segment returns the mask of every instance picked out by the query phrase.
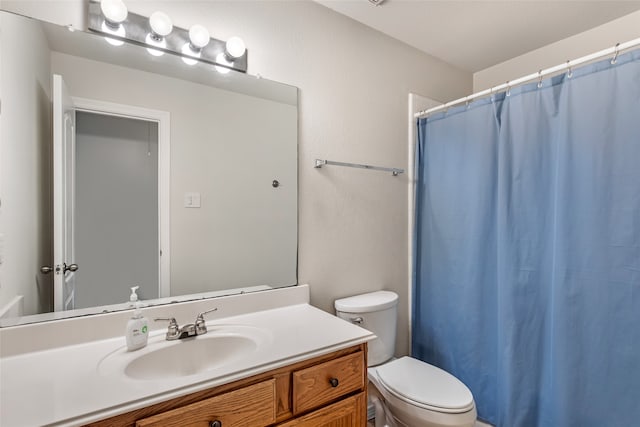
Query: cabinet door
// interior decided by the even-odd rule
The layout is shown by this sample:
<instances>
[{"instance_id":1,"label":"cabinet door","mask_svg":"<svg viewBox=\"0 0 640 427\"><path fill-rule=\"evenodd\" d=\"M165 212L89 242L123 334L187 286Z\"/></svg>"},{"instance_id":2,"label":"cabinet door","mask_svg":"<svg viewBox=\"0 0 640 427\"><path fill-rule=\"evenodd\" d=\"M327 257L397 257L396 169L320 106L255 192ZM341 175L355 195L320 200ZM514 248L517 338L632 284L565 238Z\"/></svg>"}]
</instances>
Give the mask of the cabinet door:
<instances>
[{"instance_id":1,"label":"cabinet door","mask_svg":"<svg viewBox=\"0 0 640 427\"><path fill-rule=\"evenodd\" d=\"M212 422L219 421L221 427L249 427L264 426L272 424L276 421L276 399L275 380L271 379L195 403L136 421L136 427L209 427Z\"/></svg>"},{"instance_id":2,"label":"cabinet door","mask_svg":"<svg viewBox=\"0 0 640 427\"><path fill-rule=\"evenodd\" d=\"M279 425L279 427L366 427L366 394L362 392L358 394L300 417L293 420Z\"/></svg>"},{"instance_id":3,"label":"cabinet door","mask_svg":"<svg viewBox=\"0 0 640 427\"><path fill-rule=\"evenodd\" d=\"M363 352L358 352L293 372L293 414L300 414L322 406L341 397L365 388L365 379L366 375Z\"/></svg>"}]
</instances>

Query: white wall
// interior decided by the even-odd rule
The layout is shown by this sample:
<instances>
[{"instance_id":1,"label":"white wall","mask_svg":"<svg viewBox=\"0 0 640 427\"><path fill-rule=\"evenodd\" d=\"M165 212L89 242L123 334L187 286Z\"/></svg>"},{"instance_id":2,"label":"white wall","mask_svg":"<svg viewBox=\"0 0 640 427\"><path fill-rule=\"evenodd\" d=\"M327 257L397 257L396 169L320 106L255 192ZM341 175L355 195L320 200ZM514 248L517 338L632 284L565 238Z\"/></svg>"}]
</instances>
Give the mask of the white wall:
<instances>
[{"instance_id":1,"label":"white wall","mask_svg":"<svg viewBox=\"0 0 640 427\"><path fill-rule=\"evenodd\" d=\"M33 314L43 309L49 309L52 290L52 273L46 276L39 273L40 266L50 264L52 256L51 227L50 219L51 205L50 162L51 157L50 140L50 84L49 52L46 40L37 26L27 29L22 26L22 21L3 16L0 25L0 62L2 109L0 116L0 229L2 236L0 274L0 311L19 294L24 296L24 315ZM23 44L12 38L9 34L23 34L28 38L21 41L34 48L26 52L22 48ZM10 61L5 58L17 58Z\"/></svg>"},{"instance_id":2,"label":"white wall","mask_svg":"<svg viewBox=\"0 0 640 427\"><path fill-rule=\"evenodd\" d=\"M625 42L640 37L640 11L638 11L571 37L559 41L475 73L473 77L474 83L474 92L504 83L535 72L538 70L547 68L614 46L619 42Z\"/></svg>"},{"instance_id":3,"label":"white wall","mask_svg":"<svg viewBox=\"0 0 640 427\"><path fill-rule=\"evenodd\" d=\"M407 352L408 332L407 215L408 179L406 174L396 177L380 172L335 167L313 168L315 158L407 168L407 96L411 91L441 101L456 98L472 92L472 76L402 43L310 1L127 1L130 10L147 16L159 8L170 14L175 25L186 28L197 22L208 27L213 37L224 39L237 34L244 39L249 50L249 72L300 87L301 96L299 110L299 283L310 283L312 304L333 312L333 300L340 297L385 288L400 294L399 353ZM84 5L80 0L19 2L3 0L2 6L47 20L84 27Z\"/></svg>"}]
</instances>

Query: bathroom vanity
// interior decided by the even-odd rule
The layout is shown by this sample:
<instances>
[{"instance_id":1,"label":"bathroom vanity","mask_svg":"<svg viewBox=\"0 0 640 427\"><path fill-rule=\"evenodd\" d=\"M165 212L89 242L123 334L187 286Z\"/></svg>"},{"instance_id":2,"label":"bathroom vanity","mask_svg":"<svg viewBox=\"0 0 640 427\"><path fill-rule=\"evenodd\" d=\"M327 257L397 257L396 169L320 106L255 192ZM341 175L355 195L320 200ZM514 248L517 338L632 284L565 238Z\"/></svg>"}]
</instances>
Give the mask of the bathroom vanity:
<instances>
[{"instance_id":1,"label":"bathroom vanity","mask_svg":"<svg viewBox=\"0 0 640 427\"><path fill-rule=\"evenodd\" d=\"M221 427L226 426L329 426L365 426L366 419L366 343L276 369L241 380L136 410L87 425L94 427L112 426L163 427L194 425Z\"/></svg>"},{"instance_id":2,"label":"bathroom vanity","mask_svg":"<svg viewBox=\"0 0 640 427\"><path fill-rule=\"evenodd\" d=\"M207 322L208 334L184 340L166 341L164 323L151 322L152 329L147 347L133 352L126 351L123 333L127 318L132 311L0 329L1 355L0 424L4 427L45 425L68 426L182 426L189 425L209 427L250 426L366 426L366 343L375 337L372 333L309 305L307 285L281 289L142 309L147 318L174 316L181 324L192 321L199 312L207 310L214 304L218 309Z\"/></svg>"}]
</instances>

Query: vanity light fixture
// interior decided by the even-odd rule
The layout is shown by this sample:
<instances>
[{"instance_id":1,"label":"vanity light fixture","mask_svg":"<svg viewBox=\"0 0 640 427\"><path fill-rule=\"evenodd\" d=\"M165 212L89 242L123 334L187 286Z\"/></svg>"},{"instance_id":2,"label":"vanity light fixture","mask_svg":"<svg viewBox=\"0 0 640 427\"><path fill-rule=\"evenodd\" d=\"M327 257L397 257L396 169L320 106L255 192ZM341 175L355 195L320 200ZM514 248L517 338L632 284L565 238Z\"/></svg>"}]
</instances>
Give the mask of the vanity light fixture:
<instances>
[{"instance_id":1,"label":"vanity light fixture","mask_svg":"<svg viewBox=\"0 0 640 427\"><path fill-rule=\"evenodd\" d=\"M149 24L151 31L146 35L145 42L149 45L157 47L162 49L166 49L167 45L165 38L167 36L171 33L173 26L172 22L169 16L163 12L157 11L152 14L149 19ZM147 48L147 51L154 56L161 56L165 53L161 50L151 48Z\"/></svg>"},{"instance_id":2,"label":"vanity light fixture","mask_svg":"<svg viewBox=\"0 0 640 427\"><path fill-rule=\"evenodd\" d=\"M100 3L101 12L104 18L102 22L101 28L104 33L115 35L124 38L126 35L126 31L122 23L126 20L128 13L127 7L122 0L102 0ZM113 39L115 38L105 37L105 40L112 45L117 46L124 44L123 40Z\"/></svg>"},{"instance_id":3,"label":"vanity light fixture","mask_svg":"<svg viewBox=\"0 0 640 427\"><path fill-rule=\"evenodd\" d=\"M187 42L183 45L182 50L183 55L182 60L189 65L194 65L199 61L191 58L200 58L203 47L206 47L210 40L210 36L208 30L203 26L195 23L189 30L189 42Z\"/></svg>"},{"instance_id":4,"label":"vanity light fixture","mask_svg":"<svg viewBox=\"0 0 640 427\"><path fill-rule=\"evenodd\" d=\"M246 73L248 54L245 44L239 37L231 37L227 42L211 37L206 28L199 24L194 25L188 30L173 26L170 17L162 12L155 12L149 17L128 12L122 0L88 0L88 29L104 36L110 43L120 45L125 41L145 47L153 56L160 56L166 53L180 56L184 62L192 66L199 62L212 65L221 73L227 73L230 69Z\"/></svg>"}]
</instances>

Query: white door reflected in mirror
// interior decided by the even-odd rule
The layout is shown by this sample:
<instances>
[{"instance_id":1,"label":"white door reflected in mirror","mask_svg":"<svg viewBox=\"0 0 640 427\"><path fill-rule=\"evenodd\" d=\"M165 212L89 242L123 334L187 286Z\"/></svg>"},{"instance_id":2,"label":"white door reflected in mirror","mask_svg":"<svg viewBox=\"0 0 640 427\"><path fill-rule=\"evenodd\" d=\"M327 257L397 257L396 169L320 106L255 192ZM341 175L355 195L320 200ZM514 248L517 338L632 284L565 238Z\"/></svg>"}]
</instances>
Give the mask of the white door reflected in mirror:
<instances>
[{"instance_id":1,"label":"white door reflected in mirror","mask_svg":"<svg viewBox=\"0 0 640 427\"><path fill-rule=\"evenodd\" d=\"M58 311L75 309L75 278L76 272L66 266L75 263L75 244L74 240L75 218L74 208L75 200L75 112L71 98L62 76L55 74L53 78L53 177L54 188L53 193L54 276L54 311Z\"/></svg>"}]
</instances>

